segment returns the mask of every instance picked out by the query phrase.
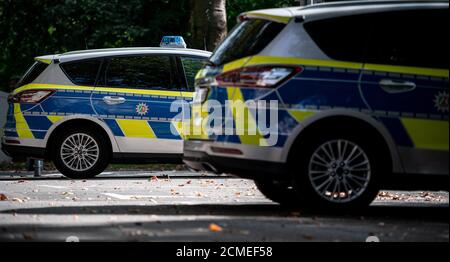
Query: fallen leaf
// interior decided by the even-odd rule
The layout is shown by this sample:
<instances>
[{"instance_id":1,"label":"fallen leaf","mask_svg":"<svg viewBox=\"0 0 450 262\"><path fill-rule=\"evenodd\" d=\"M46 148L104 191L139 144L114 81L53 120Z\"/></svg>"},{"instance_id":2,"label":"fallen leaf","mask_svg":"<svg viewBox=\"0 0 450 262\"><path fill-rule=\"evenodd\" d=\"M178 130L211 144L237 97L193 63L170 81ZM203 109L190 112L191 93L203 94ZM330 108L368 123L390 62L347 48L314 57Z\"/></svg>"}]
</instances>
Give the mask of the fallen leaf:
<instances>
[{"instance_id":1,"label":"fallen leaf","mask_svg":"<svg viewBox=\"0 0 450 262\"><path fill-rule=\"evenodd\" d=\"M23 203L25 201L19 198L13 198L12 201L20 203Z\"/></svg>"},{"instance_id":2,"label":"fallen leaf","mask_svg":"<svg viewBox=\"0 0 450 262\"><path fill-rule=\"evenodd\" d=\"M192 182L192 180L189 180L185 183L187 184L191 184Z\"/></svg>"},{"instance_id":3,"label":"fallen leaf","mask_svg":"<svg viewBox=\"0 0 450 262\"><path fill-rule=\"evenodd\" d=\"M6 195L5 194L1 194L0 192L0 201L4 201L8 199Z\"/></svg>"},{"instance_id":4,"label":"fallen leaf","mask_svg":"<svg viewBox=\"0 0 450 262\"><path fill-rule=\"evenodd\" d=\"M152 176L150 180L150 181L154 182L158 181L158 180L157 176Z\"/></svg>"},{"instance_id":5,"label":"fallen leaf","mask_svg":"<svg viewBox=\"0 0 450 262\"><path fill-rule=\"evenodd\" d=\"M212 223L209 225L209 230L213 232L219 232L223 230L222 227L219 226L219 225Z\"/></svg>"}]
</instances>

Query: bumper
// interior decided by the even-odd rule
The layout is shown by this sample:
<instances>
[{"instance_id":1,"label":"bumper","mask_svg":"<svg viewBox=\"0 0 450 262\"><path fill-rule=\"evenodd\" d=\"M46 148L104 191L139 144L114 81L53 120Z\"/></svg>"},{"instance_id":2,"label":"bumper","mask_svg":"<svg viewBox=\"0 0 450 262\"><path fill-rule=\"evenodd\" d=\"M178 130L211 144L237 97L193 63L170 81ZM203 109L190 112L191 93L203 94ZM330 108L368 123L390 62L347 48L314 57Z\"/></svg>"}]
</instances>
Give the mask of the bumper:
<instances>
[{"instance_id":1,"label":"bumper","mask_svg":"<svg viewBox=\"0 0 450 262\"><path fill-rule=\"evenodd\" d=\"M46 157L46 152L45 148L22 146L8 144L2 143L1 148L4 153L9 156L15 160L24 160L28 157L43 159L47 158Z\"/></svg>"},{"instance_id":2,"label":"bumper","mask_svg":"<svg viewBox=\"0 0 450 262\"><path fill-rule=\"evenodd\" d=\"M245 158L241 158L223 155L215 155L209 154L206 150L202 150L202 148L207 147L214 143L209 141L190 140L184 141L184 149L183 162L189 167L195 170L200 170L219 174L223 173L235 175L244 178L257 179L262 177L267 178L280 178L287 175L285 163L277 162L258 160L254 160Z\"/></svg>"}]
</instances>

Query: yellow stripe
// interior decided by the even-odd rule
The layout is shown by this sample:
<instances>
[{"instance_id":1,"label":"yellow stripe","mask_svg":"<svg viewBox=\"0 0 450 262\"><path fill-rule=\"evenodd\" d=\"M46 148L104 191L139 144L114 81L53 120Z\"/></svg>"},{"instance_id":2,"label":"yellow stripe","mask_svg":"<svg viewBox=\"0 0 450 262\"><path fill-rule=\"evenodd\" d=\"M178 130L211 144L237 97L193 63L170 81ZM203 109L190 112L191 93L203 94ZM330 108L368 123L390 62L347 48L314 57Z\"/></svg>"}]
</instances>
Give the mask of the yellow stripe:
<instances>
[{"instance_id":1,"label":"yellow stripe","mask_svg":"<svg viewBox=\"0 0 450 262\"><path fill-rule=\"evenodd\" d=\"M301 122L308 118L316 113L315 111L305 111L299 110L293 109L295 110L288 110L288 111L291 115L295 119L299 122Z\"/></svg>"},{"instance_id":2,"label":"yellow stripe","mask_svg":"<svg viewBox=\"0 0 450 262\"><path fill-rule=\"evenodd\" d=\"M448 78L449 76L449 70L441 69L423 68L415 67L397 66L385 65L369 64L365 64L364 67L367 70L382 71L387 72L398 73L409 74L418 75L422 75Z\"/></svg>"},{"instance_id":3,"label":"yellow stripe","mask_svg":"<svg viewBox=\"0 0 450 262\"><path fill-rule=\"evenodd\" d=\"M244 14L246 15L244 16L251 18L261 18L277 22L287 24L289 21L291 17L287 16L271 15L263 13L255 12L248 12Z\"/></svg>"},{"instance_id":4,"label":"yellow stripe","mask_svg":"<svg viewBox=\"0 0 450 262\"><path fill-rule=\"evenodd\" d=\"M245 134L238 134L242 144L254 145L267 146L267 142L261 134L258 128L256 121L247 106L243 106L244 111L239 114L235 107L232 111L233 116L235 120L235 123L244 123L243 130ZM239 88L235 88L234 92L233 101L240 101L245 103L241 90ZM229 100L232 93L234 88L227 88L228 96L229 94ZM248 131L251 130L256 130L256 134L249 134ZM240 128L236 125L236 132L238 132Z\"/></svg>"},{"instance_id":5,"label":"yellow stripe","mask_svg":"<svg viewBox=\"0 0 450 262\"><path fill-rule=\"evenodd\" d=\"M401 120L404 126L412 140L416 148L424 149L443 150L449 150L449 122L440 120L417 119L409 118L402 118Z\"/></svg>"},{"instance_id":6,"label":"yellow stripe","mask_svg":"<svg viewBox=\"0 0 450 262\"><path fill-rule=\"evenodd\" d=\"M156 138L156 136L154 132L150 126L147 121L143 120L118 119L117 119L116 121L120 127L122 131L126 137L143 138Z\"/></svg>"},{"instance_id":7,"label":"yellow stripe","mask_svg":"<svg viewBox=\"0 0 450 262\"><path fill-rule=\"evenodd\" d=\"M283 57L261 56L253 56L247 64L247 66L255 65L268 64L275 64L296 65L319 66L334 67L338 68L357 69L362 69L362 63L358 63L338 61L328 60L308 59L289 57Z\"/></svg>"},{"instance_id":8,"label":"yellow stripe","mask_svg":"<svg viewBox=\"0 0 450 262\"><path fill-rule=\"evenodd\" d=\"M13 94L16 94L20 92L25 90L40 89L47 89L68 90L89 91L93 91L95 88L95 91L113 92L124 93L128 93L149 95L153 95L175 97L180 97L178 96L188 97L192 98L194 94L193 92L167 91L157 90L133 89L122 88L106 87L97 87L97 88L86 86L67 85L47 84L29 84L14 90Z\"/></svg>"},{"instance_id":9,"label":"yellow stripe","mask_svg":"<svg viewBox=\"0 0 450 262\"><path fill-rule=\"evenodd\" d=\"M358 63L350 62L329 60L309 59L290 57L255 56L240 59L229 63L224 66L224 72L239 68L239 67L269 64L297 65L329 67L351 69L361 69L370 70L397 73L431 76L449 78L449 70L443 69L422 68L418 67L394 66L389 65L367 64Z\"/></svg>"},{"instance_id":10,"label":"yellow stripe","mask_svg":"<svg viewBox=\"0 0 450 262\"><path fill-rule=\"evenodd\" d=\"M18 134L19 138L34 138L34 137L22 113L20 106L20 104L16 103L14 105L14 113L16 124L16 131Z\"/></svg>"},{"instance_id":11,"label":"yellow stripe","mask_svg":"<svg viewBox=\"0 0 450 262\"><path fill-rule=\"evenodd\" d=\"M172 124L181 138L184 140L185 138L185 132L183 131L184 127L183 124L185 123L182 121L174 121L176 120L172 121ZM186 130L187 132L190 130Z\"/></svg>"},{"instance_id":12,"label":"yellow stripe","mask_svg":"<svg viewBox=\"0 0 450 262\"><path fill-rule=\"evenodd\" d=\"M49 120L50 121L53 123L55 123L59 121L59 120L63 118L63 116L49 115L47 117Z\"/></svg>"},{"instance_id":13,"label":"yellow stripe","mask_svg":"<svg viewBox=\"0 0 450 262\"><path fill-rule=\"evenodd\" d=\"M245 66L251 57L245 57L228 63L223 66L223 68L222 72L225 72L237 69L241 67Z\"/></svg>"},{"instance_id":14,"label":"yellow stripe","mask_svg":"<svg viewBox=\"0 0 450 262\"><path fill-rule=\"evenodd\" d=\"M35 60L46 64L51 64L51 61L53 60L49 59L37 58L35 58Z\"/></svg>"}]
</instances>

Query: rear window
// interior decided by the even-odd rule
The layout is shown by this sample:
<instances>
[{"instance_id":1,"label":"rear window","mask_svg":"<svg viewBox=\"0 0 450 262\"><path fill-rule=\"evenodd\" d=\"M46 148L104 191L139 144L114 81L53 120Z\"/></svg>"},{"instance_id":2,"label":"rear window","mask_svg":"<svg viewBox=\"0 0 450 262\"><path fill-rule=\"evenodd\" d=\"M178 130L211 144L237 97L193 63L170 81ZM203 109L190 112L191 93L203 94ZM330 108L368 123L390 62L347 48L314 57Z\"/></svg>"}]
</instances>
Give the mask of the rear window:
<instances>
[{"instance_id":1,"label":"rear window","mask_svg":"<svg viewBox=\"0 0 450 262\"><path fill-rule=\"evenodd\" d=\"M101 60L97 59L93 59L91 60L84 60L80 61L68 62L61 64L61 67L68 77L74 84L84 86L93 86L95 83L100 65L101 65Z\"/></svg>"},{"instance_id":2,"label":"rear window","mask_svg":"<svg viewBox=\"0 0 450 262\"><path fill-rule=\"evenodd\" d=\"M173 85L174 79L172 68L172 59L168 56L150 56L138 56L116 57L110 58L107 64L102 81L102 85L109 87L131 88L163 90L179 90Z\"/></svg>"},{"instance_id":3,"label":"rear window","mask_svg":"<svg viewBox=\"0 0 450 262\"><path fill-rule=\"evenodd\" d=\"M259 19L250 19L242 22L235 27L226 38L215 50L210 59L210 61L216 65L221 65L243 57L255 55L263 50L281 31L285 26L285 24Z\"/></svg>"},{"instance_id":4,"label":"rear window","mask_svg":"<svg viewBox=\"0 0 450 262\"><path fill-rule=\"evenodd\" d=\"M48 66L49 65L38 61L36 61L25 74L19 82L17 83L17 87L23 86L33 82Z\"/></svg>"},{"instance_id":5,"label":"rear window","mask_svg":"<svg viewBox=\"0 0 450 262\"><path fill-rule=\"evenodd\" d=\"M304 28L319 48L329 57L336 60L359 62L363 62L366 49L367 32L370 27L368 16L362 15L358 15L356 16L348 16L321 20L305 23Z\"/></svg>"},{"instance_id":6,"label":"rear window","mask_svg":"<svg viewBox=\"0 0 450 262\"><path fill-rule=\"evenodd\" d=\"M366 60L368 63L423 67L448 69L448 49L449 43L448 38L443 30L443 26L448 24L448 9L433 10L418 10L391 12L375 15L373 20L378 22L373 24L370 39L368 46L369 52Z\"/></svg>"},{"instance_id":7,"label":"rear window","mask_svg":"<svg viewBox=\"0 0 450 262\"><path fill-rule=\"evenodd\" d=\"M198 71L202 68L203 64L204 58L185 57L181 57L181 60L184 71L187 84L189 90L193 91L195 89L194 87L194 83L195 77Z\"/></svg>"}]
</instances>

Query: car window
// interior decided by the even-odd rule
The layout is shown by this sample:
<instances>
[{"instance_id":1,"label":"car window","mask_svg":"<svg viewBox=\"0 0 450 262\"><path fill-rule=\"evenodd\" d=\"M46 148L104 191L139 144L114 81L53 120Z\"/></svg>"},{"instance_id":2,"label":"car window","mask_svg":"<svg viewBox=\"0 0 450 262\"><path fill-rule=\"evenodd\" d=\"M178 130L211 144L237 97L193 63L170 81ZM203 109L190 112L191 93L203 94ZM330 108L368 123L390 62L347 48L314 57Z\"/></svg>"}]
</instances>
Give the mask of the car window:
<instances>
[{"instance_id":1,"label":"car window","mask_svg":"<svg viewBox=\"0 0 450 262\"><path fill-rule=\"evenodd\" d=\"M108 87L135 88L165 90L173 90L176 88L172 85L173 81L173 77L171 57L167 56L158 56L154 55L152 56L137 56L115 57L109 59L104 72L104 85Z\"/></svg>"},{"instance_id":2,"label":"car window","mask_svg":"<svg viewBox=\"0 0 450 262\"><path fill-rule=\"evenodd\" d=\"M194 88L194 83L195 77L198 71L202 68L203 64L204 58L185 57L181 57L181 60L185 75L186 81L188 88L188 90L192 91L196 88Z\"/></svg>"},{"instance_id":3,"label":"car window","mask_svg":"<svg viewBox=\"0 0 450 262\"><path fill-rule=\"evenodd\" d=\"M102 60L98 59L89 59L91 60L86 60L69 62L63 63L60 65L62 69L68 77L74 84L84 86L91 86L95 85L96 80L99 68Z\"/></svg>"},{"instance_id":4,"label":"car window","mask_svg":"<svg viewBox=\"0 0 450 262\"><path fill-rule=\"evenodd\" d=\"M356 62L363 62L367 37L367 29L370 23L366 15L355 15L314 21L305 23L304 26L305 29L316 44L327 56L333 59L338 60Z\"/></svg>"},{"instance_id":5,"label":"car window","mask_svg":"<svg viewBox=\"0 0 450 262\"><path fill-rule=\"evenodd\" d=\"M368 63L396 65L437 68L448 68L448 40L444 29L448 22L447 10L416 10L412 11L403 11L378 14L373 19L372 31L369 43L369 53L367 59Z\"/></svg>"},{"instance_id":6,"label":"car window","mask_svg":"<svg viewBox=\"0 0 450 262\"><path fill-rule=\"evenodd\" d=\"M286 26L284 24L262 19L248 19L238 24L215 50L209 60L216 65L221 65L243 57L255 55L263 50L281 31Z\"/></svg>"},{"instance_id":7,"label":"car window","mask_svg":"<svg viewBox=\"0 0 450 262\"><path fill-rule=\"evenodd\" d=\"M26 85L34 81L48 66L49 65L38 61L36 61L27 71L22 78L17 84L16 86L18 87Z\"/></svg>"}]
</instances>

